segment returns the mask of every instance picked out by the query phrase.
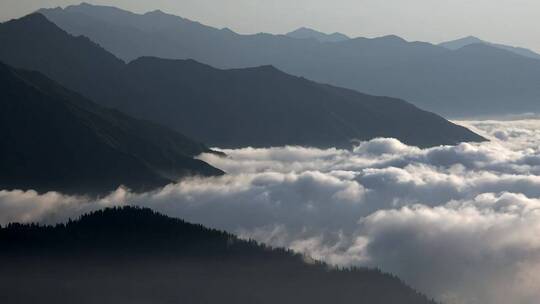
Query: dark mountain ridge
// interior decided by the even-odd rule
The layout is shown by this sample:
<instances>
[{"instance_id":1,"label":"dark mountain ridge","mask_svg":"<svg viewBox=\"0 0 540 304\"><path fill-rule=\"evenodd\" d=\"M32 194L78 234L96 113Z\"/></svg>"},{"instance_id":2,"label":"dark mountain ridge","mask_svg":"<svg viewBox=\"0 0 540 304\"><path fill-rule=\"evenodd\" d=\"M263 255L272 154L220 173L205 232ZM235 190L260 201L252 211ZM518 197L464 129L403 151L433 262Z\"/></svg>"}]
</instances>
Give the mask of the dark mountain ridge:
<instances>
[{"instance_id":1,"label":"dark mountain ridge","mask_svg":"<svg viewBox=\"0 0 540 304\"><path fill-rule=\"evenodd\" d=\"M465 47L454 51L428 43L409 42L395 37L385 37L372 39L357 38L335 43L322 43L314 39L296 39L280 35L261 34L255 35L240 35L230 31L223 31L162 12L140 15L124 11L121 18L112 18L103 12L109 9L90 5L68 6L64 9L40 10L48 18L73 35L84 34L121 58L129 61L144 56L177 59L193 59L220 68L237 68L272 64L287 73L305 77L315 81L353 89L370 94L403 98L424 109L455 117L540 111L538 78L540 80L540 61L522 56L516 56L516 49L502 50L500 45L484 45L483 52L468 52ZM503 51L494 56L492 52ZM166 28L161 26L167 20Z\"/></svg>"},{"instance_id":2,"label":"dark mountain ridge","mask_svg":"<svg viewBox=\"0 0 540 304\"><path fill-rule=\"evenodd\" d=\"M105 109L66 89L37 72L14 69L0 63L0 172L0 189L32 189L42 192L55 190L66 193L85 194L104 194L122 185L137 191L144 191L168 184L188 175L219 175L221 171L193 157L204 152L212 152L207 147L167 128L145 121L134 119L115 110Z\"/></svg>"},{"instance_id":3,"label":"dark mountain ridge","mask_svg":"<svg viewBox=\"0 0 540 304\"><path fill-rule=\"evenodd\" d=\"M434 114L423 111L401 100L383 97L376 97L317 83L286 74L270 66L243 69L221 70L189 60L168 60L146 57L125 64L101 48L82 37L72 37L38 14L34 14L0 25L0 42L6 47L0 48L0 59L21 68L37 70L61 83L106 106L117 108L131 115L164 124L189 136L211 145L225 147L298 145L324 147L351 147L351 140L366 140L378 137L394 137L406 143L423 147L467 141L480 141L484 139L465 128L453 124ZM387 37L379 43L396 43L396 37ZM29 50L39 49L39 61ZM20 32L25 34L21 40Z\"/></svg>"},{"instance_id":4,"label":"dark mountain ridge","mask_svg":"<svg viewBox=\"0 0 540 304\"><path fill-rule=\"evenodd\" d=\"M366 303L435 304L425 297L407 286L397 278L376 270L351 268L340 270L312 260L307 264L307 258L287 250L267 247L252 241L241 240L231 234L194 225L158 214L148 209L127 207L118 209L108 209L85 215L74 221L54 226L12 224L0 229L0 289L4 303L71 303L76 299L77 303L310 303Z\"/></svg>"},{"instance_id":5,"label":"dark mountain ridge","mask_svg":"<svg viewBox=\"0 0 540 304\"><path fill-rule=\"evenodd\" d=\"M455 143L463 139L480 140L473 133L449 123L436 115L422 111L403 101L389 98L369 96L356 92L312 82L305 79L288 75L271 66L244 69L220 70L189 60L168 60L146 57L130 62L118 78L122 80L119 92L124 92L128 95L111 97L112 102L119 100L128 102L124 104L110 104L137 116L164 123L213 145L224 147L238 147L247 145L261 147L291 145L326 147L351 147L351 139L368 140L377 137L394 137L412 145L429 146L444 143ZM202 116L206 122L206 128L196 127ZM161 106L155 107L156 96L163 96ZM130 101L139 100L135 107Z\"/></svg>"}]
</instances>

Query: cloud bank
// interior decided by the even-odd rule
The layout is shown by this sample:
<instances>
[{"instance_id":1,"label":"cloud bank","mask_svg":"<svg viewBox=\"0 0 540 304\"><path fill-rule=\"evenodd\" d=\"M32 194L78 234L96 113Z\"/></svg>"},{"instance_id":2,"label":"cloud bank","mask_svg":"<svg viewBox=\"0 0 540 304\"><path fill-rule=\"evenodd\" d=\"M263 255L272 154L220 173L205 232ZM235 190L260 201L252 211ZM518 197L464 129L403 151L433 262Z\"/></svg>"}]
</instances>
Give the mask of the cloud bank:
<instances>
[{"instance_id":1,"label":"cloud bank","mask_svg":"<svg viewBox=\"0 0 540 304\"><path fill-rule=\"evenodd\" d=\"M540 121L530 119L515 121L473 121L459 122L490 138L491 142L421 149L405 145L394 139L377 139L361 143L352 151L333 149L324 150L298 147L224 150L228 157L206 154L199 157L230 174L222 177L188 179L151 193L135 194L122 187L105 198L97 200L51 193L40 195L32 191L0 191L0 225L15 221L53 223L105 206L128 204L150 207L164 213L209 226L226 230L276 246L285 246L337 265L354 265L375 267L396 274L416 288L447 303L536 303L540 295L540 138Z\"/></svg>"}]
</instances>

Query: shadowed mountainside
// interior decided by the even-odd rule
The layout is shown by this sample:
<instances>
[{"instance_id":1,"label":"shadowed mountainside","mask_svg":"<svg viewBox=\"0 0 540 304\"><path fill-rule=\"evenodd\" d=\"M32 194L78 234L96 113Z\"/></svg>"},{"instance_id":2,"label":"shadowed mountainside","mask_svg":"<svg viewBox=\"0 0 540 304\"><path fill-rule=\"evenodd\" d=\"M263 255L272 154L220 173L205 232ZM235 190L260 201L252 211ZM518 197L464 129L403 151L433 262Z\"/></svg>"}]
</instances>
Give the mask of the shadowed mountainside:
<instances>
[{"instance_id":1,"label":"shadowed mountainside","mask_svg":"<svg viewBox=\"0 0 540 304\"><path fill-rule=\"evenodd\" d=\"M455 125L436 115L419 109L401 100L367 95L353 91L316 83L286 74L270 66L230 70L220 70L189 60L168 60L146 57L125 64L84 37L72 37L41 15L34 14L0 25L0 59L17 67L40 71L64 85L104 105L117 108L131 115L167 125L187 135L211 145L224 147L301 145L323 147L351 147L351 140L366 140L378 137L394 137L405 143L424 147L445 144L454 144L464 141L479 141L484 139L465 128ZM39 49L38 55L32 50Z\"/></svg>"},{"instance_id":2,"label":"shadowed mountainside","mask_svg":"<svg viewBox=\"0 0 540 304\"><path fill-rule=\"evenodd\" d=\"M55 190L67 193L86 194L101 194L114 190L122 184L137 191L149 190L166 184L188 175L201 175L205 176L222 174L222 172L199 160L193 159L197 154L211 151L203 145L173 131L150 122L134 119L115 110L105 109L62 87L39 73L14 69L0 63L0 159L0 189L32 189L42 192Z\"/></svg>"},{"instance_id":3,"label":"shadowed mountainside","mask_svg":"<svg viewBox=\"0 0 540 304\"><path fill-rule=\"evenodd\" d=\"M148 209L127 207L119 209L108 209L85 215L78 220L54 226L12 224L0 230L0 288L4 303L88 303L293 303L336 303L435 304L424 296L410 288L398 279L377 270L361 269L350 269L338 270L283 249L270 248L252 241L241 240L230 234L194 225L158 214Z\"/></svg>"}]
</instances>

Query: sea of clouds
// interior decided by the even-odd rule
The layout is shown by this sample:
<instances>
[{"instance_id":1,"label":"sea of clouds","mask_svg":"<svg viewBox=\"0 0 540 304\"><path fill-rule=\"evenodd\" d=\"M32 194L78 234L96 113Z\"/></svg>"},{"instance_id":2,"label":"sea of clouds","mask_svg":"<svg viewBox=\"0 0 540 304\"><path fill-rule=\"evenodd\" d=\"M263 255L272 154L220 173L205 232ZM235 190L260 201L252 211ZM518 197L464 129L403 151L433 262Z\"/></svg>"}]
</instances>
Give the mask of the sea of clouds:
<instances>
[{"instance_id":1,"label":"sea of clouds","mask_svg":"<svg viewBox=\"0 0 540 304\"><path fill-rule=\"evenodd\" d=\"M153 192L136 194L122 188L101 199L95 200L56 193L38 194L33 191L0 191L0 223L38 221L44 223L54 223L102 207L126 204L150 207L166 214L213 227L223 229L276 246L285 246L336 265L354 265L376 267L395 274L414 287L449 304L459 303L476 304L537 303L540 295L540 120L524 119L507 121L457 121L488 138L489 142L471 143L422 149L405 145L394 139L377 139L360 143L354 150L322 149L294 147L224 150L228 157L206 154L199 157L229 174L222 177L189 179Z\"/></svg>"}]
</instances>

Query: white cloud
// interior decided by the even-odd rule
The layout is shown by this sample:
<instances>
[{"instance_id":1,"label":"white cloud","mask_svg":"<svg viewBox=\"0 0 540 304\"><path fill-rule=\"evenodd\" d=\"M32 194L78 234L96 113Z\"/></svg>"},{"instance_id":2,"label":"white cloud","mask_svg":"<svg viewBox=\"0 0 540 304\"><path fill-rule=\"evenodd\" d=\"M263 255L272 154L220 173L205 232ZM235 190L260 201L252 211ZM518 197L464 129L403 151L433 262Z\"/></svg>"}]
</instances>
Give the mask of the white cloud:
<instances>
[{"instance_id":1,"label":"white cloud","mask_svg":"<svg viewBox=\"0 0 540 304\"><path fill-rule=\"evenodd\" d=\"M530 199L522 195L504 193L499 195L491 194L482 194L472 200L453 202L433 208L425 206L408 206L398 210L379 211L362 220L362 231L370 241L367 250L374 264L384 264L384 269L401 274L404 280L413 281L441 297L451 295L463 302L480 303L535 303L540 296L538 285L534 281L526 282L531 288L523 289L524 278L539 279L540 274L528 271L540 268L540 237L537 232L540 227L540 200Z\"/></svg>"},{"instance_id":2,"label":"white cloud","mask_svg":"<svg viewBox=\"0 0 540 304\"><path fill-rule=\"evenodd\" d=\"M225 150L226 158L206 154L199 157L231 174L221 177L186 180L151 193L134 194L122 188L98 201L52 193L41 195L31 191L0 191L0 224L12 221L40 221L49 223L62 220L87 211L115 204L130 204L150 207L167 214L209 226L224 229L277 246L285 246L334 264L376 266L398 275L415 287L449 303L536 303L540 295L540 201L540 122L535 120L514 121L476 121L461 122L490 138L493 142L421 149L405 145L393 139L377 139L362 143L352 151L295 147Z\"/></svg>"}]
</instances>

